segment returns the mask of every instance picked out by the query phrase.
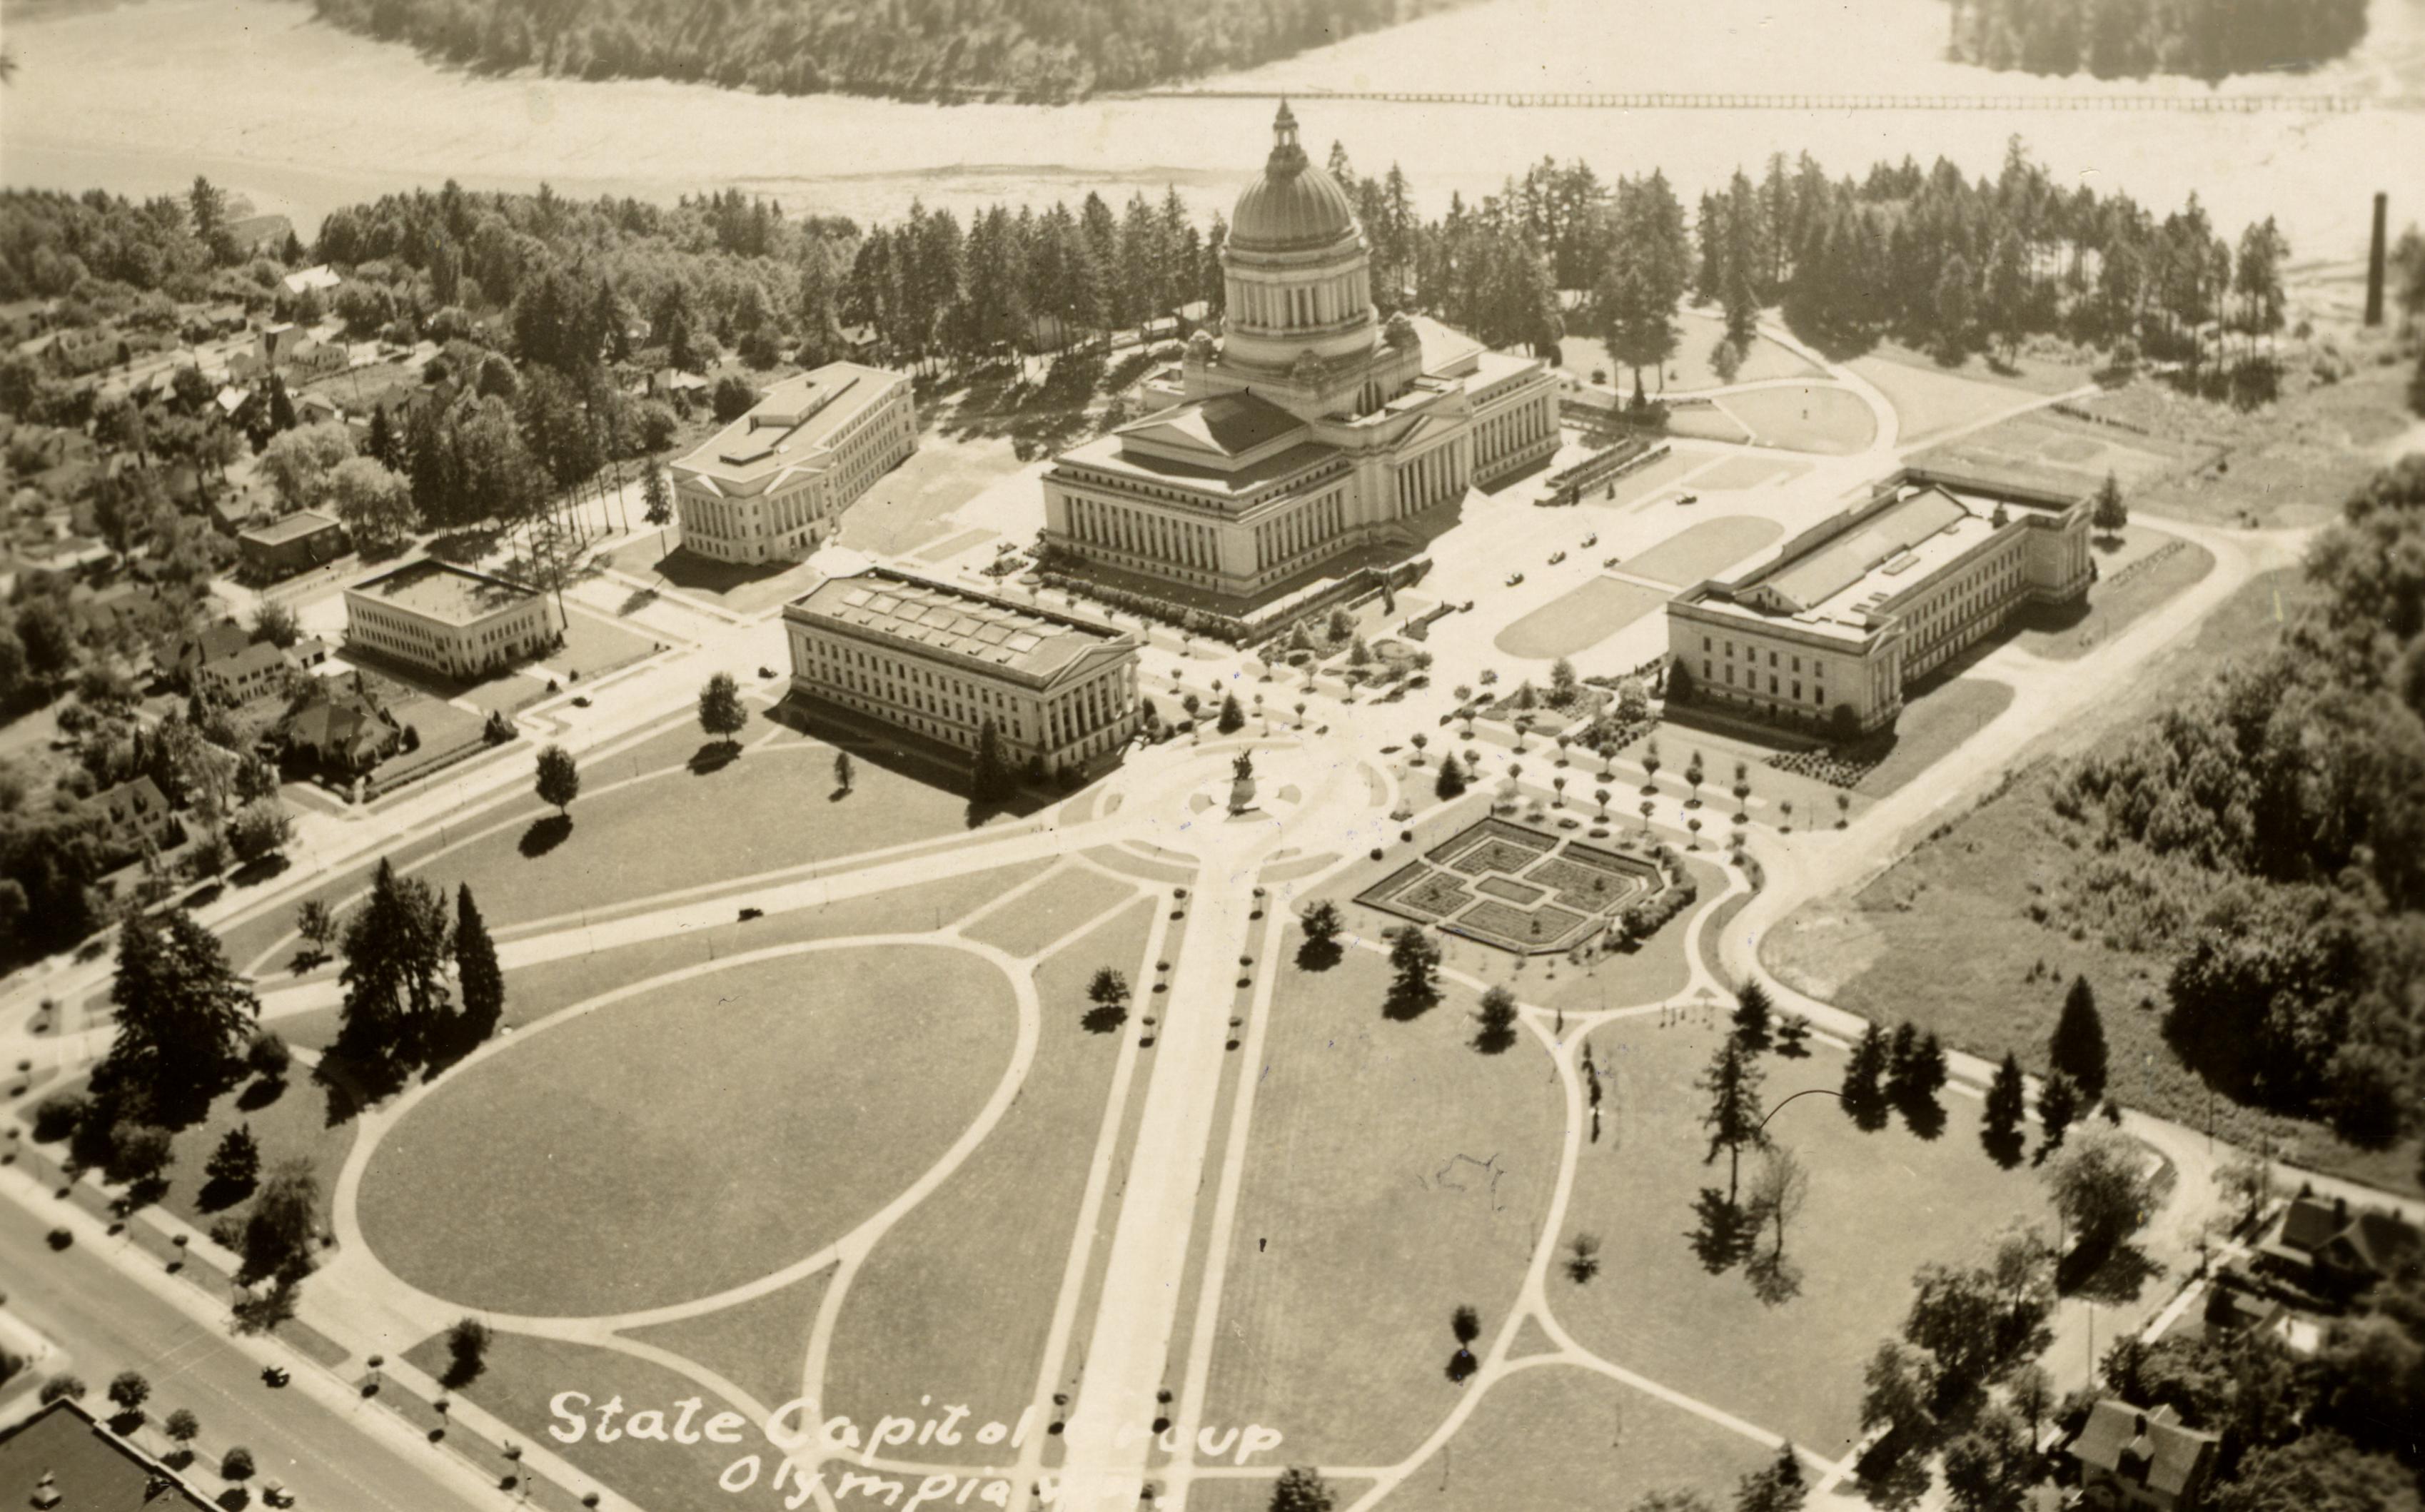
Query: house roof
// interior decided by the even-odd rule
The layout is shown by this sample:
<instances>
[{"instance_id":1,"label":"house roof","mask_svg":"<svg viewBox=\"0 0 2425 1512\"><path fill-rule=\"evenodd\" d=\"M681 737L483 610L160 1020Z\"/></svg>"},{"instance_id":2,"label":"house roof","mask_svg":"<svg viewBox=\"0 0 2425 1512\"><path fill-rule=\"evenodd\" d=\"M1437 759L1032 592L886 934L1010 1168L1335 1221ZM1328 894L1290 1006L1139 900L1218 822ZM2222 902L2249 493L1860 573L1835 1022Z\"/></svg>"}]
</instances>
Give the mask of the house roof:
<instances>
[{"instance_id":1,"label":"house roof","mask_svg":"<svg viewBox=\"0 0 2425 1512\"><path fill-rule=\"evenodd\" d=\"M2201 1479L2218 1443L2214 1436L2182 1426L2165 1407L2147 1412L2113 1397L2098 1401L2068 1451L2079 1463L2144 1483L2152 1490L2177 1497Z\"/></svg>"},{"instance_id":2,"label":"house roof","mask_svg":"<svg viewBox=\"0 0 2425 1512\"><path fill-rule=\"evenodd\" d=\"M2311 1252L2321 1247L2337 1233L2348 1222L2346 1208L2337 1213L2331 1202L2310 1197L2301 1197L2293 1199L2284 1214L2277 1242L2289 1248Z\"/></svg>"},{"instance_id":3,"label":"house roof","mask_svg":"<svg viewBox=\"0 0 2425 1512\"><path fill-rule=\"evenodd\" d=\"M1098 651L1133 650L1134 638L1107 625L1020 606L1009 602L880 568L870 568L859 572L832 577L786 607L785 618L843 627L975 663L989 671L1006 670L1048 684L1073 671Z\"/></svg>"},{"instance_id":4,"label":"house roof","mask_svg":"<svg viewBox=\"0 0 2425 1512\"><path fill-rule=\"evenodd\" d=\"M150 776L138 776L94 794L90 801L113 828L121 828L145 818L167 813L170 808L165 796Z\"/></svg>"},{"instance_id":5,"label":"house roof","mask_svg":"<svg viewBox=\"0 0 2425 1512\"><path fill-rule=\"evenodd\" d=\"M238 539L273 546L316 535L324 531L342 528L340 523L331 517L310 510L304 510L243 531Z\"/></svg>"},{"instance_id":6,"label":"house roof","mask_svg":"<svg viewBox=\"0 0 2425 1512\"><path fill-rule=\"evenodd\" d=\"M352 749L366 738L376 743L401 731L390 715L362 689L358 673L352 680L330 679L318 684L305 700L290 711L278 727L280 735L290 744L309 746L323 751Z\"/></svg>"},{"instance_id":7,"label":"house roof","mask_svg":"<svg viewBox=\"0 0 2425 1512\"><path fill-rule=\"evenodd\" d=\"M538 596L536 588L426 556L349 585L346 592L383 601L407 611L452 625L470 625Z\"/></svg>"},{"instance_id":8,"label":"house roof","mask_svg":"<svg viewBox=\"0 0 2425 1512\"><path fill-rule=\"evenodd\" d=\"M762 491L794 471L822 472L832 460L829 440L907 381L903 375L853 362L837 362L775 384L756 405L675 465L684 479L704 484L718 493Z\"/></svg>"},{"instance_id":9,"label":"house roof","mask_svg":"<svg viewBox=\"0 0 2425 1512\"><path fill-rule=\"evenodd\" d=\"M235 655L205 664L205 669L216 675L242 681L263 670L285 664L287 660L286 653L276 646L267 642L256 642L249 644Z\"/></svg>"},{"instance_id":10,"label":"house roof","mask_svg":"<svg viewBox=\"0 0 2425 1512\"><path fill-rule=\"evenodd\" d=\"M207 1512L209 1504L184 1481L100 1425L86 1409L70 1398L47 1405L24 1423L0 1433L0 1507L57 1506L63 1512Z\"/></svg>"},{"instance_id":11,"label":"house roof","mask_svg":"<svg viewBox=\"0 0 2425 1512\"><path fill-rule=\"evenodd\" d=\"M250 642L250 636L231 619L181 635L176 651L176 658L181 665L190 657L198 657L201 665L209 665L239 654Z\"/></svg>"}]
</instances>

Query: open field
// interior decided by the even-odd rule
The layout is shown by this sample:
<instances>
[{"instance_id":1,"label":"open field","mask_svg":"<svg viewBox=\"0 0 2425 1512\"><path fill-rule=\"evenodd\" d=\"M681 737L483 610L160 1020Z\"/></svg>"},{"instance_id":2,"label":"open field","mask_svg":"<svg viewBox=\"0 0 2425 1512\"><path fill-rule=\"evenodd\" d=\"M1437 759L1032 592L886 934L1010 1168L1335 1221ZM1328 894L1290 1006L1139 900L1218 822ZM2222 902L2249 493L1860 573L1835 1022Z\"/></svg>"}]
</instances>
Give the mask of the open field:
<instances>
[{"instance_id":1,"label":"open field","mask_svg":"<svg viewBox=\"0 0 2425 1512\"><path fill-rule=\"evenodd\" d=\"M832 949L727 967L653 988L523 1037L458 1071L386 1137L362 1179L361 1217L365 1235L392 1270L434 1294L495 1311L584 1316L709 1295L807 1256L891 1199L961 1134L1001 1077L1016 1027L1006 986L983 959L952 949L891 946Z\"/></svg>"},{"instance_id":2,"label":"open field","mask_svg":"<svg viewBox=\"0 0 2425 1512\"><path fill-rule=\"evenodd\" d=\"M1385 1503L1390 1512L1498 1512L1506 1508L1627 1507L1653 1489L1696 1488L1726 1505L1740 1478L1774 1456L1752 1440L1629 1386L1581 1368L1555 1364L1531 1367L1497 1382L1445 1452L1416 1471Z\"/></svg>"},{"instance_id":3,"label":"open field","mask_svg":"<svg viewBox=\"0 0 2425 1512\"><path fill-rule=\"evenodd\" d=\"M1544 659L1578 654L1609 638L1663 605L1670 594L1646 586L1603 574L1515 620L1493 639L1495 649L1511 656Z\"/></svg>"},{"instance_id":4,"label":"open field","mask_svg":"<svg viewBox=\"0 0 2425 1512\"><path fill-rule=\"evenodd\" d=\"M1846 365L1876 387L1897 411L1900 440L1906 444L1930 440L1949 431L1978 424L2029 401L2029 395L1987 378L1945 368L1925 358L1880 349L1855 359Z\"/></svg>"},{"instance_id":5,"label":"open field","mask_svg":"<svg viewBox=\"0 0 2425 1512\"><path fill-rule=\"evenodd\" d=\"M877 480L843 513L838 544L879 555L905 555L937 543L953 532L952 512L1027 466L1011 448L983 440L966 440L928 427L920 436L918 452ZM1036 500L1037 519L1041 522L1042 503L1040 491Z\"/></svg>"},{"instance_id":6,"label":"open field","mask_svg":"<svg viewBox=\"0 0 2425 1512\"><path fill-rule=\"evenodd\" d=\"M1700 520L1669 536L1655 546L1619 564L1626 574L1677 587L1689 586L1719 572L1780 539L1785 529L1778 522L1756 515L1721 515Z\"/></svg>"},{"instance_id":7,"label":"open field","mask_svg":"<svg viewBox=\"0 0 2425 1512\"><path fill-rule=\"evenodd\" d=\"M650 655L661 643L654 637L584 607L568 605L565 649L544 659L548 670L571 673L577 678L594 678Z\"/></svg>"},{"instance_id":8,"label":"open field","mask_svg":"<svg viewBox=\"0 0 2425 1512\"><path fill-rule=\"evenodd\" d=\"M2403 1191L2417 1190L2414 1140L2383 1151L2364 1151L2338 1141L2325 1129L2210 1098L2202 1081L2177 1062L2160 1029L2171 957L2161 949L2138 950L2082 927L2075 933L2054 910L2042 925L2031 917L2080 885L2085 855L2064 841L2078 832L2054 813L2048 773L2039 769L1956 819L1851 898L1808 904L1764 938L1763 962L1801 989L1886 1022L1907 1018L1938 1031L1950 1045L1995 1058L2010 1048L2033 1072L2047 1070L2046 1043L2071 979L2084 974L2096 993L2112 1052L2112 1094L2123 1102L2218 1134L2251 1145L2263 1134L2310 1166ZM2192 637L2162 654L2144 674L2144 686L2184 686L2269 643L2301 590L2295 570L2260 575L2225 601ZM2144 705L2121 704L2103 716L2049 734L2037 749L2066 755L2124 738L2146 715Z\"/></svg>"},{"instance_id":9,"label":"open field","mask_svg":"<svg viewBox=\"0 0 2425 1512\"><path fill-rule=\"evenodd\" d=\"M1058 874L1002 909L991 912L966 930L968 937L996 945L1014 956L1030 957L1140 890L1132 879L1108 877L1087 867L1064 865Z\"/></svg>"},{"instance_id":10,"label":"open field","mask_svg":"<svg viewBox=\"0 0 2425 1512\"><path fill-rule=\"evenodd\" d=\"M2001 421L1916 455L1913 464L2080 496L2094 491L2111 472L2133 500L2160 478L2199 467L2218 453L2213 444L2189 441L2174 442L2094 424L2043 410Z\"/></svg>"},{"instance_id":11,"label":"open field","mask_svg":"<svg viewBox=\"0 0 2425 1512\"><path fill-rule=\"evenodd\" d=\"M1668 435L1735 444L1748 444L1753 439L1751 432L1725 408L1723 401L1714 401L1672 410L1666 418L1665 430Z\"/></svg>"},{"instance_id":12,"label":"open field","mask_svg":"<svg viewBox=\"0 0 2425 1512\"><path fill-rule=\"evenodd\" d=\"M1875 421L1868 405L1849 391L1826 382L1806 386L1759 389L1725 395L1718 403L1746 428L1755 443L1829 455L1850 455L1865 448L1876 435Z\"/></svg>"},{"instance_id":13,"label":"open field","mask_svg":"<svg viewBox=\"0 0 2425 1512\"><path fill-rule=\"evenodd\" d=\"M1616 1362L1834 1458L1855 1438L1861 1368L1880 1339L1898 1329L1910 1299L1909 1276L1922 1261L1971 1259L2013 1217L2052 1224L2034 1172L1999 1168L1978 1143L1978 1102L1949 1094L1941 1099L1948 1122L1936 1139L1919 1139L1899 1120L1877 1134L1863 1134L1829 1097L1804 1098L1780 1113L1768 1132L1794 1150L1811 1175L1807 1205L1786 1235L1785 1254L1804 1270L1801 1294L1775 1309L1761 1303L1739 1266L1713 1274L1694 1253L1694 1193L1727 1184L1726 1157L1707 1165L1706 1096L1693 1086L1728 1025L1720 1014L1713 1023L1660 1028L1657 1019L1621 1021L1595 1034L1592 1044L1606 1091L1607 1124L1598 1146L1585 1146L1563 1238L1588 1231L1603 1241L1601 1272L1586 1284L1553 1272L1550 1305L1580 1343ZM1840 1086L1843 1053L1822 1043L1804 1060L1763 1055L1765 1105L1777 1110L1796 1089Z\"/></svg>"},{"instance_id":14,"label":"open field","mask_svg":"<svg viewBox=\"0 0 2425 1512\"><path fill-rule=\"evenodd\" d=\"M1683 394L1718 387L1725 383L1710 358L1725 329L1721 317L1683 309L1677 315L1678 351L1665 363L1663 391ZM1633 389L1633 370L1615 363L1598 337L1570 333L1559 340L1560 363L1579 379L1589 381L1596 370L1605 375L1609 386L1629 398ZM1819 370L1782 345L1766 336L1756 336L1731 381L1739 383L1817 375ZM1662 376L1653 369L1642 374L1645 390L1654 397L1662 392Z\"/></svg>"},{"instance_id":15,"label":"open field","mask_svg":"<svg viewBox=\"0 0 2425 1512\"><path fill-rule=\"evenodd\" d=\"M2207 548L2144 526L2129 530L2120 550L2109 555L2098 546L2101 580L2092 587L2085 609L2043 607L2026 612L2014 622L2013 641L2034 654L2052 661L2072 661L2088 653L2169 598L2201 581L2215 566L2214 556Z\"/></svg>"},{"instance_id":16,"label":"open field","mask_svg":"<svg viewBox=\"0 0 2425 1512\"><path fill-rule=\"evenodd\" d=\"M972 1157L876 1244L843 1301L822 1391L828 1411L846 1411L862 1424L882 1413L912 1413L921 1395L968 1404L980 1420L1014 1421L1036 1390L1046 1342L1100 1129L1109 1114L1108 1094L1124 1035L1085 1029L1085 984L1099 966L1113 966L1136 982L1150 981L1152 963L1144 957L1156 906L1143 899L1049 959L1035 974L1044 1024L1036 1056L1016 1103ZM973 1443L925 1446L938 1460L980 1461L994 1452ZM1155 1013L1163 1000L1145 995L1132 1014Z\"/></svg>"},{"instance_id":17,"label":"open field","mask_svg":"<svg viewBox=\"0 0 2425 1512\"><path fill-rule=\"evenodd\" d=\"M1914 692L1898 720L1894 743L1887 755L1863 777L1854 790L1866 797L1884 798L1920 775L1999 716L2014 702L2015 691L2010 684L1982 676L1957 675L1951 680L1934 679ZM1804 811L1804 824L1834 823L1832 799L1828 808Z\"/></svg>"},{"instance_id":18,"label":"open field","mask_svg":"<svg viewBox=\"0 0 2425 1512\"><path fill-rule=\"evenodd\" d=\"M742 615L756 614L800 596L821 580L821 571L805 562L727 563L682 548L678 526L645 535L607 555L606 560L618 570Z\"/></svg>"},{"instance_id":19,"label":"open field","mask_svg":"<svg viewBox=\"0 0 2425 1512\"><path fill-rule=\"evenodd\" d=\"M1474 1049L1473 994L1452 987L1431 1010L1409 1021L1383 1017L1389 971L1382 956L1354 946L1329 970L1309 973L1293 964L1293 934L1276 995L1212 1370L1205 1422L1268 1424L1283 1432L1293 1462L1385 1463L1410 1452L1452 1405L1457 1389L1441 1373L1454 1348L1449 1315L1460 1304L1478 1308L1486 1336L1504 1322L1536 1238L1555 1169L1563 1104L1529 1034L1500 1055Z\"/></svg>"},{"instance_id":20,"label":"open field","mask_svg":"<svg viewBox=\"0 0 2425 1512\"><path fill-rule=\"evenodd\" d=\"M811 1330L833 1273L828 1269L789 1283L764 1295L717 1311L648 1327L620 1330L632 1339L671 1351L718 1375L772 1409L800 1394Z\"/></svg>"}]
</instances>

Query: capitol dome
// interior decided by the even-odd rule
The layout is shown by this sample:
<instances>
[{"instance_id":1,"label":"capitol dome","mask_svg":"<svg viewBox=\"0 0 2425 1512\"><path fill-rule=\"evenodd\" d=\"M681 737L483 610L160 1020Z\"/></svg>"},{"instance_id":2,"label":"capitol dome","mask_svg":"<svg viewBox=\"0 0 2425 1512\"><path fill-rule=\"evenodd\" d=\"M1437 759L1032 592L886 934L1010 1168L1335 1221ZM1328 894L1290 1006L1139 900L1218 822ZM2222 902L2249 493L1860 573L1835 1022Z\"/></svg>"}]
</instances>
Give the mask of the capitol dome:
<instances>
[{"instance_id":1,"label":"capitol dome","mask_svg":"<svg viewBox=\"0 0 2425 1512\"><path fill-rule=\"evenodd\" d=\"M1341 185L1325 170L1312 165L1298 141L1295 119L1284 101L1274 122L1275 143L1261 178L1245 189L1235 204L1227 245L1248 251L1281 252L1321 249L1355 233L1356 226L1350 199Z\"/></svg>"}]
</instances>

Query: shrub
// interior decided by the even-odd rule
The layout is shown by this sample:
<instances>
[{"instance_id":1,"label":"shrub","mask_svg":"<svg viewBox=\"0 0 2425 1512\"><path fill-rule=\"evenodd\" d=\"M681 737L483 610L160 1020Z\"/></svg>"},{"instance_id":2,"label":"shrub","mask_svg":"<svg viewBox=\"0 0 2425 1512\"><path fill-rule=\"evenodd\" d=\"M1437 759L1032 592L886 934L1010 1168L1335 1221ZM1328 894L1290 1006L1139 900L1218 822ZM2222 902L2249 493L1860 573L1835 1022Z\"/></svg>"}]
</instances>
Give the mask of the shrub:
<instances>
[{"instance_id":1,"label":"shrub","mask_svg":"<svg viewBox=\"0 0 2425 1512\"><path fill-rule=\"evenodd\" d=\"M249 1450L243 1445L230 1447L222 1458L219 1471L222 1478L232 1481L241 1481L249 1478L256 1472L255 1460Z\"/></svg>"},{"instance_id":2,"label":"shrub","mask_svg":"<svg viewBox=\"0 0 2425 1512\"><path fill-rule=\"evenodd\" d=\"M65 1139L74 1133L93 1105L90 1098L81 1093L58 1092L43 1099L35 1108L32 1135L37 1142L49 1143Z\"/></svg>"}]
</instances>

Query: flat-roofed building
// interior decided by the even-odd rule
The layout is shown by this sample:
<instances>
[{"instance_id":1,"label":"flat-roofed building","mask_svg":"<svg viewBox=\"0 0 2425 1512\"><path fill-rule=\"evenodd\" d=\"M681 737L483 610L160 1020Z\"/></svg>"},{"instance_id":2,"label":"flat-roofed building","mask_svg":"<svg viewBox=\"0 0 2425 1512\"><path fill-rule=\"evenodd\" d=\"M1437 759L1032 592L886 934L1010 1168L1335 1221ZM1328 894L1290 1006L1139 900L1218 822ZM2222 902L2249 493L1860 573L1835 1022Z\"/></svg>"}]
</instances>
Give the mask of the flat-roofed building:
<instances>
[{"instance_id":1,"label":"flat-roofed building","mask_svg":"<svg viewBox=\"0 0 2425 1512\"><path fill-rule=\"evenodd\" d=\"M474 677L499 670L546 651L556 639L562 624L547 597L530 587L431 558L421 558L350 584L344 592L347 615L346 644L447 677Z\"/></svg>"},{"instance_id":2,"label":"flat-roofed building","mask_svg":"<svg viewBox=\"0 0 2425 1512\"><path fill-rule=\"evenodd\" d=\"M917 424L910 379L906 374L839 361L776 384L759 403L671 469L684 547L701 555L731 562L798 559L813 550L841 511L917 449Z\"/></svg>"},{"instance_id":3,"label":"flat-roofed building","mask_svg":"<svg viewBox=\"0 0 2425 1512\"><path fill-rule=\"evenodd\" d=\"M795 691L972 753L988 721L996 728L1006 763L1051 772L1095 767L1121 753L1139 726L1138 638L1094 620L1036 608L886 569L871 569L828 579L783 609Z\"/></svg>"},{"instance_id":4,"label":"flat-roofed building","mask_svg":"<svg viewBox=\"0 0 2425 1512\"><path fill-rule=\"evenodd\" d=\"M1900 713L1906 687L1994 631L2027 603L2074 602L2084 596L2095 572L2089 555L2091 500L1906 469L1874 486L1868 498L1783 543L1773 555L1729 579L1704 580L1668 603L1671 698L1847 734L1882 729Z\"/></svg>"},{"instance_id":5,"label":"flat-roofed building","mask_svg":"<svg viewBox=\"0 0 2425 1512\"><path fill-rule=\"evenodd\" d=\"M309 509L242 530L237 537L240 560L249 576L259 582L286 577L337 558L350 548L343 523L331 517Z\"/></svg>"}]
</instances>

